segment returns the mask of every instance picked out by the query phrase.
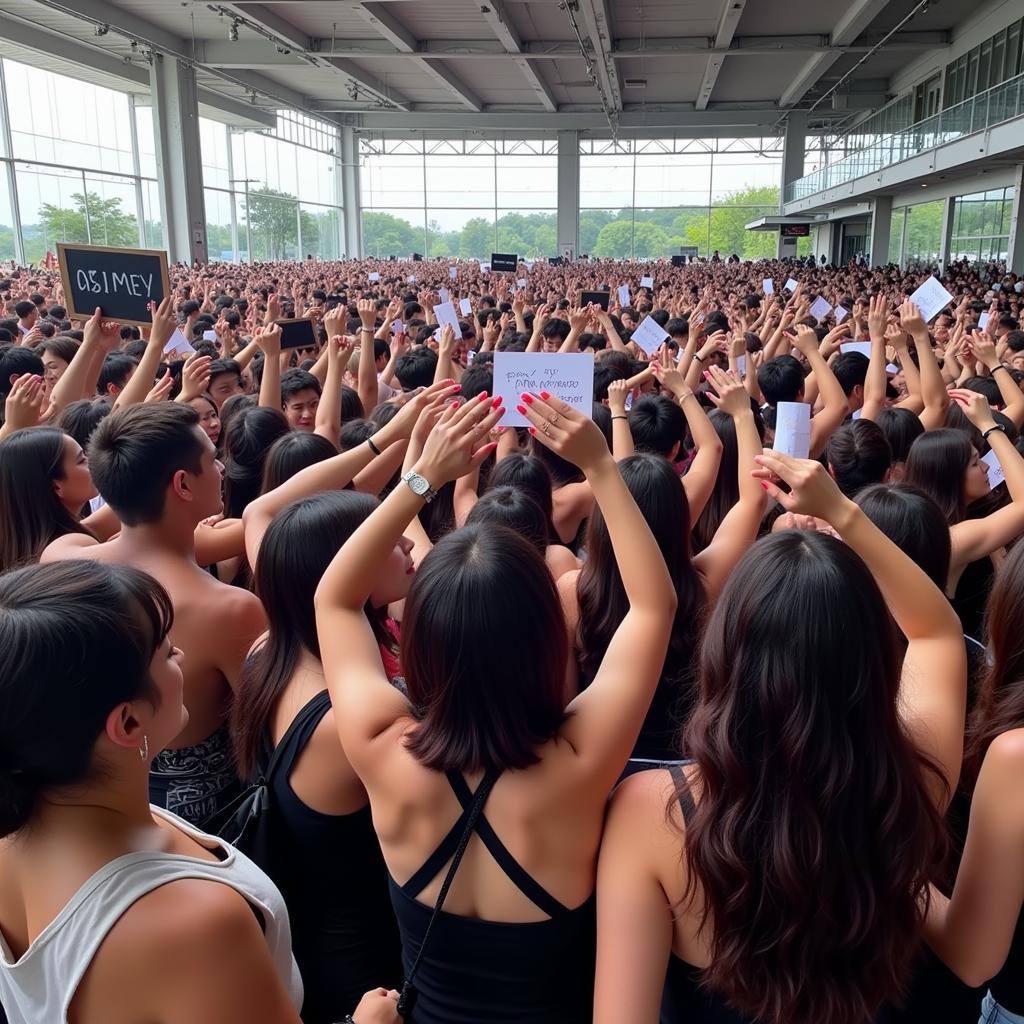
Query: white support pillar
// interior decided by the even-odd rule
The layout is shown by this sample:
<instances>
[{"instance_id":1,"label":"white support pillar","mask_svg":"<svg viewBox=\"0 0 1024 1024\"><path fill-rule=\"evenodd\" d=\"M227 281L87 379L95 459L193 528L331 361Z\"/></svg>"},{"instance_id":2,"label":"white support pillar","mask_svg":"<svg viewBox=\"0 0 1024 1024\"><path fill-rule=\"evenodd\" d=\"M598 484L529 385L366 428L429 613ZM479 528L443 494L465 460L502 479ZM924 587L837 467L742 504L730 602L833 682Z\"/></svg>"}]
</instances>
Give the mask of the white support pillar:
<instances>
[{"instance_id":1,"label":"white support pillar","mask_svg":"<svg viewBox=\"0 0 1024 1024\"><path fill-rule=\"evenodd\" d=\"M779 213L783 213L787 185L803 176L806 150L806 134L807 112L794 110L787 115L783 147L783 156L779 192ZM783 237L780 231L777 241L777 257L781 259L795 258L797 254L797 239L793 237Z\"/></svg>"},{"instance_id":2,"label":"white support pillar","mask_svg":"<svg viewBox=\"0 0 1024 1024\"><path fill-rule=\"evenodd\" d=\"M1010 227L1007 265L1009 270L1020 275L1024 274L1024 164L1016 166L1014 178L1014 193Z\"/></svg>"},{"instance_id":3,"label":"white support pillar","mask_svg":"<svg viewBox=\"0 0 1024 1024\"><path fill-rule=\"evenodd\" d=\"M944 201L940 246L939 264L941 272L945 271L950 262L950 257L954 224L955 202L955 197L949 196Z\"/></svg>"},{"instance_id":4,"label":"white support pillar","mask_svg":"<svg viewBox=\"0 0 1024 1024\"><path fill-rule=\"evenodd\" d=\"M888 261L890 235L893 203L892 195L875 197L872 204L872 216L869 239L869 265L873 267L882 265Z\"/></svg>"},{"instance_id":5,"label":"white support pillar","mask_svg":"<svg viewBox=\"0 0 1024 1024\"><path fill-rule=\"evenodd\" d=\"M361 204L358 142L352 127L341 127L341 158L342 201L344 217L344 251L347 258L360 258L362 253Z\"/></svg>"},{"instance_id":6,"label":"white support pillar","mask_svg":"<svg viewBox=\"0 0 1024 1024\"><path fill-rule=\"evenodd\" d=\"M206 262L208 258L197 93L194 70L178 59L154 53L150 70L150 81L161 214L169 256L172 261Z\"/></svg>"},{"instance_id":7,"label":"white support pillar","mask_svg":"<svg viewBox=\"0 0 1024 1024\"><path fill-rule=\"evenodd\" d=\"M558 252L549 255L567 255L571 261L579 255L579 139L577 131L559 131L557 138L558 145L557 162L557 230Z\"/></svg>"},{"instance_id":8,"label":"white support pillar","mask_svg":"<svg viewBox=\"0 0 1024 1024\"><path fill-rule=\"evenodd\" d=\"M824 222L817 225L815 229L814 253L816 260L820 262L821 256L825 257L828 263L834 263L834 234L832 222Z\"/></svg>"}]
</instances>

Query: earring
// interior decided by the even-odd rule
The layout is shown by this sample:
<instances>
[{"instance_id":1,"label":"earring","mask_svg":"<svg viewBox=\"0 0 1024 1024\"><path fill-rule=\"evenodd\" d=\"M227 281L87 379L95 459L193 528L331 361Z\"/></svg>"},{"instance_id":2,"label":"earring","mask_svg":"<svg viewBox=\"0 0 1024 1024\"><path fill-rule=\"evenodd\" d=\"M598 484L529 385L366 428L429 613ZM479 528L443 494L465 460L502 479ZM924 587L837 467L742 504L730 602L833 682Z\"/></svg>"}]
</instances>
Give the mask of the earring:
<instances>
[{"instance_id":1,"label":"earring","mask_svg":"<svg viewBox=\"0 0 1024 1024\"><path fill-rule=\"evenodd\" d=\"M144 734L142 745L137 749L141 760L145 761L148 759L149 755L148 736Z\"/></svg>"}]
</instances>

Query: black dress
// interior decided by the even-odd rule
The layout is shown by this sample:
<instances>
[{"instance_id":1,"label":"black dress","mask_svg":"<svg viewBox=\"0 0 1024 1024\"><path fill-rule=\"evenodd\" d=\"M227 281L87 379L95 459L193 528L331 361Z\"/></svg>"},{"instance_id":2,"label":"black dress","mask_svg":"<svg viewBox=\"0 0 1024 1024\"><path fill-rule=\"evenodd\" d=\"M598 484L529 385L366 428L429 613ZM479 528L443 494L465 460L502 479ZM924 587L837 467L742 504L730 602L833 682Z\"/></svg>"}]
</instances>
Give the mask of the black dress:
<instances>
[{"instance_id":1,"label":"black dress","mask_svg":"<svg viewBox=\"0 0 1024 1024\"><path fill-rule=\"evenodd\" d=\"M301 710L281 741L281 761L272 784L275 844L269 873L282 892L289 912L294 953L304 984L305 995L301 1017L306 1024L331 1024L352 1013L364 993L375 987L399 988L401 983L400 945L397 926L389 901L386 867L373 826L369 805L349 815L326 815L307 807L296 795L289 781L292 769L331 704L325 689ZM266 736L261 768L265 768L274 749Z\"/></svg>"}]
</instances>

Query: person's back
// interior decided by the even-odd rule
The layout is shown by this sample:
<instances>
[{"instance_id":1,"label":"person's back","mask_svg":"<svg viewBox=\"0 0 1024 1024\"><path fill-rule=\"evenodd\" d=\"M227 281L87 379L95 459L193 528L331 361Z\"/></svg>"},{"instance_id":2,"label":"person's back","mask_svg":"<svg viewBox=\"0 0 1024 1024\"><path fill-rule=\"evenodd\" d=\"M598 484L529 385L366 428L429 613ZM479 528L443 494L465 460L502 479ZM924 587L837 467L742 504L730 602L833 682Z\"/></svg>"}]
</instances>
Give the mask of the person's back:
<instances>
[{"instance_id":1,"label":"person's back","mask_svg":"<svg viewBox=\"0 0 1024 1024\"><path fill-rule=\"evenodd\" d=\"M389 687L362 611L373 566L387 553L428 492L479 465L494 446L476 446L502 413L480 399L446 411L410 475L343 547L324 575L316 595L317 629L342 746L369 792L402 935L406 977L417 994L406 1020L416 1024L466 1024L494 1020L555 1024L590 1021L593 977L593 871L608 791L627 760L660 671L676 598L653 537L620 479L599 429L563 403L528 396L530 421L553 448L583 467L606 516L631 606L592 686L565 710L563 695L566 636L551 624L560 618L557 594L542 557L526 540L505 528L468 527L442 539L419 566L406 604L402 627L402 659L410 700ZM463 854L428 939L428 928L450 861Z\"/></svg>"},{"instance_id":2,"label":"person's back","mask_svg":"<svg viewBox=\"0 0 1024 1024\"><path fill-rule=\"evenodd\" d=\"M253 594L221 584L195 563L194 538L195 526L221 509L221 470L212 443L199 426L196 411L179 403L135 406L109 415L98 427L90 443L91 469L100 492L122 523L121 535L102 545L75 534L52 542L43 555L43 562L64 558L91 558L110 563L136 565L157 579L170 595L175 610L177 639L186 656L184 667L186 701L190 711L189 723L155 760L151 782L151 799L197 825L207 820L238 793L225 719L231 687L237 683L247 651L266 624L262 606Z\"/></svg>"}]
</instances>

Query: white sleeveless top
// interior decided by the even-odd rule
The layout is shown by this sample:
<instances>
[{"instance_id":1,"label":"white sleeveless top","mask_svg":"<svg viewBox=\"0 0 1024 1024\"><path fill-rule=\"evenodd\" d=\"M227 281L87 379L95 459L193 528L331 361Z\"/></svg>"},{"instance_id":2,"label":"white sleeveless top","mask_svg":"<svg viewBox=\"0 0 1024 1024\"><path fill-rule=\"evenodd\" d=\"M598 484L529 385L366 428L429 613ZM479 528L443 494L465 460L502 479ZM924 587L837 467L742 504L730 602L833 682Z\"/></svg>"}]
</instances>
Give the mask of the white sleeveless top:
<instances>
[{"instance_id":1,"label":"white sleeveless top","mask_svg":"<svg viewBox=\"0 0 1024 1024\"><path fill-rule=\"evenodd\" d=\"M291 949L290 925L283 897L272 881L254 862L222 840L203 833L172 813L153 806L153 812L205 847L218 849L225 858L216 862L188 856L155 851L132 853L116 858L90 877L16 962L0 933L0 1001L11 1024L67 1024L67 1012L79 985L101 943L119 918L140 898L164 884L183 879L205 879L226 884L240 893L262 918L265 938L277 972L298 1012L303 1000L303 985Z\"/></svg>"}]
</instances>

